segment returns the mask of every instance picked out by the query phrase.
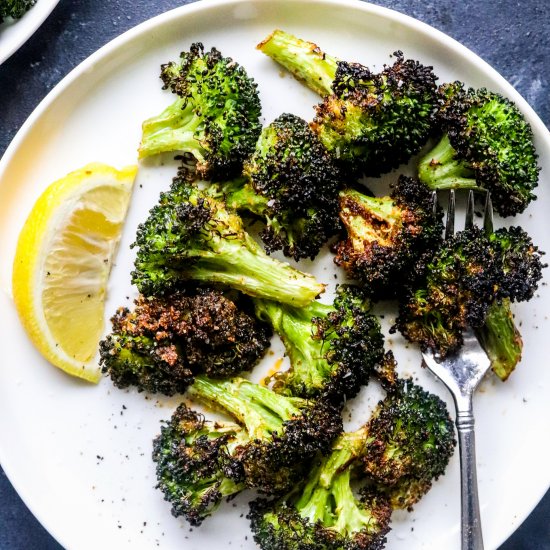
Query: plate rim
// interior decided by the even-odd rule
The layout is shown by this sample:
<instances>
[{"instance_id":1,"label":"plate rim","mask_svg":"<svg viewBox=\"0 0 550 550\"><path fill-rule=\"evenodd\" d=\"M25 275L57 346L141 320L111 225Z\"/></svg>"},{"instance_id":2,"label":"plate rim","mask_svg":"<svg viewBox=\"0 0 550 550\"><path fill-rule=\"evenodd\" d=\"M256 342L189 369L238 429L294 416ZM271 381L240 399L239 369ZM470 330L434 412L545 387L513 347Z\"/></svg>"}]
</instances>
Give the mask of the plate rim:
<instances>
[{"instance_id":1,"label":"plate rim","mask_svg":"<svg viewBox=\"0 0 550 550\"><path fill-rule=\"evenodd\" d=\"M51 91L38 103L14 136L0 159L0 182L18 150L21 143L42 115L65 89L97 64L104 60L126 43L175 18L190 16L195 13L213 10L222 6L261 3L271 3L271 0L196 0L198 1L171 9L138 24L106 43L77 65L53 87ZM474 64L506 90L506 94L520 109L529 121L535 133L541 135L550 152L550 131L535 111L517 90L494 68L477 54L454 38L424 22L396 10L361 0L301 0L302 2L360 11L378 16L403 25L443 44L469 63ZM19 483L10 466L10 460L6 460L6 451L0 443L0 463L8 479L23 502L48 533L64 548L70 547L65 541L61 526L49 524L45 512L37 510L31 500ZM517 516L520 520L511 531L502 531L505 535L504 542L516 531L536 507L550 488L550 470L547 480L531 507ZM38 28L58 4L59 0L52 0L52 5L43 18L23 41L3 59L0 54L0 64L15 52ZM9 288L0 288L0 292L11 302L11 292ZM276 0L282 3L292 4L295 0Z\"/></svg>"},{"instance_id":2,"label":"plate rim","mask_svg":"<svg viewBox=\"0 0 550 550\"><path fill-rule=\"evenodd\" d=\"M49 0L50 5L43 8L41 13L36 16L35 20L27 22L26 29L21 31L21 32L6 50L5 52L0 52L0 66L6 61L26 43L46 20L50 15L58 4L60 0ZM25 22L24 18L30 14L26 13L20 20L12 24L25 26ZM35 11L37 7L41 7L41 4L37 4L30 9ZM45 7L45 0L41 0Z\"/></svg>"}]
</instances>

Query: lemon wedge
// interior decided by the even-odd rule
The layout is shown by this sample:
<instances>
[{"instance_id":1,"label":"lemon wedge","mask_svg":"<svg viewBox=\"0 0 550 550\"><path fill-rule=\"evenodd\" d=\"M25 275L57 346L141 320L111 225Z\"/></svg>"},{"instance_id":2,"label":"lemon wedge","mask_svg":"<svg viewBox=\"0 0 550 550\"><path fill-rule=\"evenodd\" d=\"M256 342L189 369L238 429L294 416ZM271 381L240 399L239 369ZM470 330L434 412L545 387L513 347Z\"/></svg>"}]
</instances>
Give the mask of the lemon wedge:
<instances>
[{"instance_id":1,"label":"lemon wedge","mask_svg":"<svg viewBox=\"0 0 550 550\"><path fill-rule=\"evenodd\" d=\"M121 235L137 167L131 166L119 171L107 165L95 163L73 172L49 186L35 204L20 234L14 262L12 285L15 304L22 322L32 342L48 361L68 373L92 382L98 382L101 374L95 357L103 329L104 306L107 283L112 261Z\"/></svg>"}]
</instances>

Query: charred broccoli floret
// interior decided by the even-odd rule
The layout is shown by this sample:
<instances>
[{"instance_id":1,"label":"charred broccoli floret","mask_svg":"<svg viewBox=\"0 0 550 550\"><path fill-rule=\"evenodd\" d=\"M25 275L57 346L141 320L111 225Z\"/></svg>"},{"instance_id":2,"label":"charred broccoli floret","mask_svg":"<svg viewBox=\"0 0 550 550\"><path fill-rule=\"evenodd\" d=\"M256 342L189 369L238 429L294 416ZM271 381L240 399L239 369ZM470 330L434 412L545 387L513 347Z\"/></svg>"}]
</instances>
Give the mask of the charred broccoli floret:
<instances>
[{"instance_id":1,"label":"charred broccoli floret","mask_svg":"<svg viewBox=\"0 0 550 550\"><path fill-rule=\"evenodd\" d=\"M165 86L180 97L160 114L145 121L139 151L140 158L164 152L179 151L196 160L196 173L200 178L236 175L241 171L243 161L252 151L261 130L260 116L261 107L256 84L247 74L244 68L230 58L225 58L214 48L205 53L202 43L193 43L188 52L181 52L179 61L162 65L160 74Z\"/></svg>"},{"instance_id":2,"label":"charred broccoli floret","mask_svg":"<svg viewBox=\"0 0 550 550\"><path fill-rule=\"evenodd\" d=\"M392 510L387 497L363 489L358 499L354 494L350 482L356 459L364 445L364 432L345 433L337 439L330 454L313 465L304 483L280 499L269 501L260 498L251 503L249 517L255 541L262 550L381 550L385 545Z\"/></svg>"},{"instance_id":3,"label":"charred broccoli floret","mask_svg":"<svg viewBox=\"0 0 550 550\"><path fill-rule=\"evenodd\" d=\"M238 458L243 467L247 486L269 493L287 489L300 477L299 462L312 457L317 451L324 452L328 451L334 438L342 432L342 422L339 409L323 400L314 401L280 395L267 388L238 377L227 381L214 380L199 375L188 391L190 397L229 414L245 427L249 441L238 448Z\"/></svg>"},{"instance_id":4,"label":"charred broccoli floret","mask_svg":"<svg viewBox=\"0 0 550 550\"><path fill-rule=\"evenodd\" d=\"M400 380L378 406L364 428L367 436L361 459L362 467L370 479L376 483L378 490L389 497L393 508L410 509L430 488L433 481L443 474L455 448L454 428L445 404L439 397L426 391L409 380Z\"/></svg>"},{"instance_id":5,"label":"charred broccoli floret","mask_svg":"<svg viewBox=\"0 0 550 550\"><path fill-rule=\"evenodd\" d=\"M257 316L269 323L282 339L291 363L289 370L275 374L272 378L274 392L303 397L317 397L321 395L340 401L344 398L353 397L375 372L384 359L384 341L377 318L369 313L370 304L356 287L340 286L332 306L314 302L303 308L295 308L263 300L255 300Z\"/></svg>"},{"instance_id":6,"label":"charred broccoli floret","mask_svg":"<svg viewBox=\"0 0 550 550\"><path fill-rule=\"evenodd\" d=\"M548 266L541 261L544 253L535 246L530 236L521 227L514 226L507 228L499 229L489 235L489 240L499 263L503 278L497 293L498 298L506 297L514 301L529 301L533 296L542 277L542 269Z\"/></svg>"},{"instance_id":7,"label":"charred broccoli floret","mask_svg":"<svg viewBox=\"0 0 550 550\"><path fill-rule=\"evenodd\" d=\"M281 31L277 31L259 45L260 49L294 73L310 87L324 96L324 100L316 109L316 115L312 127L326 148L335 154L342 166L352 174L374 176L387 172L408 161L412 155L418 153L429 137L433 123L432 114L436 104L436 78L431 67L426 67L413 60L405 60L402 52L395 52L396 61L376 75L363 65L336 60L320 51L316 45L299 39Z\"/></svg>"},{"instance_id":8,"label":"charred broccoli floret","mask_svg":"<svg viewBox=\"0 0 550 550\"><path fill-rule=\"evenodd\" d=\"M383 548L392 508L410 508L428 491L433 480L442 475L454 449L454 429L445 405L438 397L425 391L411 381L398 380L384 400L379 403L368 423L356 431L342 434L333 443L332 452L325 457L317 457L304 481L283 497L269 501L260 498L251 504L250 517L255 540L263 550L370 550ZM359 478L361 499L356 499L350 487L351 476Z\"/></svg>"},{"instance_id":9,"label":"charred broccoli floret","mask_svg":"<svg viewBox=\"0 0 550 550\"><path fill-rule=\"evenodd\" d=\"M340 192L340 216L347 233L347 238L334 247L336 254L335 263L345 269L349 276L362 282L369 293L377 298L390 297L400 289L396 282L407 277L414 265L424 253L437 247L442 239L442 213L440 208L436 207L431 192L416 179L400 176L389 197L372 197L351 189Z\"/></svg>"},{"instance_id":10,"label":"charred broccoli floret","mask_svg":"<svg viewBox=\"0 0 550 550\"><path fill-rule=\"evenodd\" d=\"M491 368L500 379L505 381L520 361L523 347L521 335L514 322L510 304L511 301L527 301L532 298L542 277L542 270L547 264L542 264L542 252L534 245L529 235L521 227L511 227L506 229L500 229L489 235L489 240L494 250L501 269L503 279L496 293L497 298L489 307L484 324L476 330L476 334L491 362Z\"/></svg>"},{"instance_id":11,"label":"charred broccoli floret","mask_svg":"<svg viewBox=\"0 0 550 550\"><path fill-rule=\"evenodd\" d=\"M490 191L495 211L504 216L514 215L523 212L529 203L536 198L533 192L538 183L539 168L531 128L515 104L499 94L482 89L465 89L461 82L442 85L439 90L439 109L435 118L443 134L440 142L421 159L419 166L419 178L432 189L484 188Z\"/></svg>"},{"instance_id":12,"label":"charred broccoli floret","mask_svg":"<svg viewBox=\"0 0 550 550\"><path fill-rule=\"evenodd\" d=\"M192 525L200 525L202 521L216 510L223 499L231 497L245 489L244 472L239 461L231 456L242 443L244 432L237 424L208 421L182 403L177 409L170 420L162 426L160 435L153 441L153 459L156 463L157 487L163 492L165 499L172 505L172 513L175 517L182 516Z\"/></svg>"},{"instance_id":13,"label":"charred broccoli floret","mask_svg":"<svg viewBox=\"0 0 550 550\"><path fill-rule=\"evenodd\" d=\"M338 207L338 191L341 185L340 175L331 156L326 150L304 120L292 114L283 114L263 130L252 156L245 162L244 169L245 178L219 186L224 194L228 205L240 211L249 213L263 220L267 224L260 234L268 253L282 249L284 254L297 260L308 257L313 259L327 240L339 230Z\"/></svg>"},{"instance_id":14,"label":"charred broccoli floret","mask_svg":"<svg viewBox=\"0 0 550 550\"><path fill-rule=\"evenodd\" d=\"M523 230L519 228L500 229L488 236L476 227L462 232L447 240L433 256L417 265L418 278L409 288L406 296L400 305L400 312L395 325L407 339L419 343L423 350L432 349L444 357L457 351L463 343L462 333L468 326L475 330L481 329L485 324L488 312L493 302L508 298L514 301L527 300L533 296L545 266L541 261L542 254ZM492 322L499 318L504 322L509 315L504 311L497 315L493 310ZM514 340L517 338L513 329L502 327L504 333ZM511 340L507 345L516 346Z\"/></svg>"},{"instance_id":15,"label":"charred broccoli floret","mask_svg":"<svg viewBox=\"0 0 550 550\"><path fill-rule=\"evenodd\" d=\"M7 0L0 3L0 24L7 18L20 19L29 9L35 5L37 0Z\"/></svg>"},{"instance_id":16,"label":"charred broccoli floret","mask_svg":"<svg viewBox=\"0 0 550 550\"><path fill-rule=\"evenodd\" d=\"M457 351L463 343L462 334L467 327L477 328L483 325L489 306L495 298L495 289L500 282L496 260L490 246L488 239L479 228L474 227L446 240L430 259L423 266L421 262L417 267L418 281L409 287L399 307L399 314L396 320L396 326L408 340L419 343L423 351L430 349L435 350L443 357Z\"/></svg>"},{"instance_id":17,"label":"charred broccoli floret","mask_svg":"<svg viewBox=\"0 0 550 550\"><path fill-rule=\"evenodd\" d=\"M102 371L109 375L115 385L120 388L136 386L139 391L158 392L168 395L184 392L196 374L203 373L213 377L230 376L252 368L260 359L269 345L270 332L266 325L257 321L219 291L200 288L198 291L179 291L163 297L141 297L136 301L134 311L121 307L112 319L113 331L100 345Z\"/></svg>"},{"instance_id":18,"label":"charred broccoli floret","mask_svg":"<svg viewBox=\"0 0 550 550\"><path fill-rule=\"evenodd\" d=\"M269 257L257 243L245 232L241 219L229 209L223 201L215 199L180 177L176 177L170 191L162 194L158 205L153 208L146 222L139 226L134 246L138 247L135 269L132 274L133 282L144 295L162 295L188 279L208 284L223 284L248 294L300 306L306 305L324 290L324 285L318 283L313 276L301 272L284 263Z\"/></svg>"}]
</instances>

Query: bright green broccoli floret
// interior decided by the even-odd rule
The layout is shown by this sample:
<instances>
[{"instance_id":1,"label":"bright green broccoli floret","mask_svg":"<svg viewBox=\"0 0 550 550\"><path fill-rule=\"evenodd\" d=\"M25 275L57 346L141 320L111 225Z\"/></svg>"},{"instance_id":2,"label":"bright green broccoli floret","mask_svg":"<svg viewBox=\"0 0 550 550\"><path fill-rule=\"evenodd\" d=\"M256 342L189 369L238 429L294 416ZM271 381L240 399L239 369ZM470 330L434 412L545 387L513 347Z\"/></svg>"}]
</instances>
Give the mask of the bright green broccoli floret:
<instances>
[{"instance_id":1,"label":"bright green broccoli floret","mask_svg":"<svg viewBox=\"0 0 550 550\"><path fill-rule=\"evenodd\" d=\"M241 219L221 201L209 196L179 176L174 182L170 191L161 195L159 204L152 209L146 222L139 226L134 246L138 248L133 281L144 295L164 294L183 282L193 280L208 284L223 284L253 296L276 300L298 306L305 306L324 290L324 285L318 283L313 276L301 272L284 263L271 258L262 249L245 231Z\"/></svg>"},{"instance_id":2,"label":"bright green broccoli floret","mask_svg":"<svg viewBox=\"0 0 550 550\"><path fill-rule=\"evenodd\" d=\"M334 161L304 120L292 114L283 114L263 130L254 152L244 165L244 178L216 186L217 191L224 195L229 206L260 219L267 225L259 234L268 253L283 249L284 254L297 260L308 257L313 259L327 240L339 230L338 207L338 192L341 186L340 175Z\"/></svg>"},{"instance_id":3,"label":"bright green broccoli floret","mask_svg":"<svg viewBox=\"0 0 550 550\"><path fill-rule=\"evenodd\" d=\"M190 290L186 289L161 297L139 297L133 311L122 307L112 319L113 331L100 344L101 363L103 372L109 375L115 385L120 388L135 386L139 391L158 392L168 395L184 392L196 374L203 373L215 377L231 376L250 369L260 360L269 345L270 330L247 313L234 301L226 297L219 291L207 289Z\"/></svg>"},{"instance_id":4,"label":"bright green broccoli floret","mask_svg":"<svg viewBox=\"0 0 550 550\"><path fill-rule=\"evenodd\" d=\"M539 168L531 128L518 108L510 101L499 94L482 89L477 90L470 88L466 90L460 82L442 85L439 90L439 110L435 116L436 122L443 135L439 144L421 159L419 166L419 177L431 189L486 188L491 194L491 198L496 211L503 216L514 215L523 212L529 203L536 198L533 192L538 183Z\"/></svg>"},{"instance_id":5,"label":"bright green broccoli floret","mask_svg":"<svg viewBox=\"0 0 550 550\"><path fill-rule=\"evenodd\" d=\"M426 67L413 60L405 60L401 52L395 52L396 61L376 75L363 65L336 60L323 52L314 44L306 42L281 31L277 31L259 45L260 49L295 74L311 88L323 96L324 100L316 109L316 115L312 127L326 148L338 158L342 167L352 174L374 176L387 172L408 161L412 155L418 153L429 137L433 125L432 114L436 104L436 79L431 67Z\"/></svg>"},{"instance_id":6,"label":"bright green broccoli floret","mask_svg":"<svg viewBox=\"0 0 550 550\"><path fill-rule=\"evenodd\" d=\"M177 517L182 516L193 526L199 525L216 510L223 499L233 496L245 489L244 472L239 461L232 456L241 444L247 441L246 434L242 428L236 424L207 421L203 416L189 409L183 403L177 409L171 419L162 426L160 435L154 440L153 460L156 462L157 486L163 493L165 498L172 506L172 514Z\"/></svg>"},{"instance_id":7,"label":"bright green broccoli floret","mask_svg":"<svg viewBox=\"0 0 550 550\"><path fill-rule=\"evenodd\" d=\"M402 286L398 282L407 278L416 263L423 254L438 247L442 239L442 210L436 207L432 193L416 179L401 176L393 187L390 196L380 197L372 197L355 190L348 189L340 193L340 217L347 233L347 238L334 247L336 254L335 263L344 268L350 277L360 280L369 294L377 299L394 296Z\"/></svg>"},{"instance_id":8,"label":"bright green broccoli floret","mask_svg":"<svg viewBox=\"0 0 550 550\"><path fill-rule=\"evenodd\" d=\"M325 452L329 449L334 438L342 432L342 423L339 408L323 400L314 401L280 395L267 388L238 377L227 381L213 380L203 376L198 376L188 392L190 397L229 414L245 427L249 439L248 443L240 445L238 457L244 469L246 482L249 487L256 488L268 493L287 489L300 478L301 474L299 466L301 462L310 458L317 452Z\"/></svg>"},{"instance_id":9,"label":"bright green broccoli floret","mask_svg":"<svg viewBox=\"0 0 550 550\"><path fill-rule=\"evenodd\" d=\"M314 302L303 308L295 308L264 300L255 300L257 316L268 322L282 339L291 363L290 369L273 375L273 389L279 393L305 397L327 396L337 401L353 397L375 372L384 359L384 341L377 318L369 314L370 304L356 287L340 286L333 305L326 305Z\"/></svg>"},{"instance_id":10,"label":"bright green broccoli floret","mask_svg":"<svg viewBox=\"0 0 550 550\"><path fill-rule=\"evenodd\" d=\"M261 130L260 118L261 108L256 85L243 68L230 58L225 58L214 48L205 54L202 43L193 43L189 52L182 52L180 62L172 62L162 66L161 76L165 88L169 88L180 97L160 114L145 121L139 153L140 158L164 152L179 151L196 160L196 173L200 178L236 175L241 171L243 162L252 151Z\"/></svg>"}]
</instances>

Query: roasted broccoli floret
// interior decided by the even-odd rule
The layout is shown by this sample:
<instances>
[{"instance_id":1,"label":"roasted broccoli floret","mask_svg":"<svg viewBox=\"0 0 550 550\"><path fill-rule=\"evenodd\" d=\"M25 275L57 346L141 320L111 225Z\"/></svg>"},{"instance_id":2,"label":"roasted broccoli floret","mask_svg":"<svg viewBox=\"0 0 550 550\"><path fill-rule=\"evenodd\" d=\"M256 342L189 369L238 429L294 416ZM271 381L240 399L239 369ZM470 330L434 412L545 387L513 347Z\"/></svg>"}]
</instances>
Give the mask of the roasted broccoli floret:
<instances>
[{"instance_id":1,"label":"roasted broccoli floret","mask_svg":"<svg viewBox=\"0 0 550 550\"><path fill-rule=\"evenodd\" d=\"M394 508L410 509L430 488L433 481L443 474L455 448L454 428L445 404L439 397L426 391L409 380L400 380L393 387L384 400L380 402L364 429L367 435L365 447L362 452L361 461L362 467L370 480L374 481L379 491L388 496Z\"/></svg>"},{"instance_id":2,"label":"roasted broccoli floret","mask_svg":"<svg viewBox=\"0 0 550 550\"><path fill-rule=\"evenodd\" d=\"M176 177L170 191L161 195L159 204L152 209L146 222L139 226L134 246L138 248L135 269L132 274L133 282L144 295L162 295L188 279L210 284L220 283L236 289L250 295L276 300L298 306L305 306L324 290L324 285L318 283L313 276L301 272L284 263L271 258L262 249L245 231L241 219L229 209L223 201L215 199L180 177Z\"/></svg>"},{"instance_id":3,"label":"roasted broccoli floret","mask_svg":"<svg viewBox=\"0 0 550 550\"><path fill-rule=\"evenodd\" d=\"M419 343L423 350L432 349L444 357L457 351L463 343L462 333L468 326L476 331L485 325L488 311L494 302L507 298L518 301L530 299L535 291L545 266L541 261L542 254L524 231L519 228L500 229L487 237L479 228L474 228L462 232L447 240L433 256L417 265L418 278L410 286L401 304L396 326L407 339ZM509 337L516 339L515 332L507 329ZM500 312L500 319L506 319L506 312ZM493 323L497 315L493 311Z\"/></svg>"},{"instance_id":4,"label":"roasted broccoli floret","mask_svg":"<svg viewBox=\"0 0 550 550\"><path fill-rule=\"evenodd\" d=\"M188 52L181 52L179 61L162 65L160 74L165 86L180 97L160 114L145 121L139 151L140 158L164 152L179 151L196 160L195 170L199 178L216 177L239 174L246 157L252 152L261 130L260 116L261 107L256 84L247 74L244 68L230 58L225 58L214 48L205 53L202 43L193 43Z\"/></svg>"},{"instance_id":5,"label":"roasted broccoli floret","mask_svg":"<svg viewBox=\"0 0 550 550\"><path fill-rule=\"evenodd\" d=\"M294 73L310 87L324 96L324 100L316 109L316 115L312 127L326 148L335 154L342 166L352 174L374 176L387 172L408 161L412 155L418 153L429 137L433 123L432 114L436 105L436 78L431 69L413 60L405 60L402 52L395 52L396 60L392 66L387 66L377 75L363 65L339 61L321 52L317 46L282 32L278 31L260 44L259 48ZM332 84L328 83L334 71Z\"/></svg>"},{"instance_id":6,"label":"roasted broccoli floret","mask_svg":"<svg viewBox=\"0 0 550 550\"><path fill-rule=\"evenodd\" d=\"M199 375L188 391L190 397L229 414L245 427L249 441L238 448L238 458L243 467L247 486L269 493L287 489L301 476L299 466L300 462L312 457L315 453L328 451L334 438L342 432L342 422L339 408L323 400L314 401L280 395L267 388L241 378L234 378L227 381L214 380Z\"/></svg>"},{"instance_id":7,"label":"roasted broccoli floret","mask_svg":"<svg viewBox=\"0 0 550 550\"><path fill-rule=\"evenodd\" d=\"M442 85L439 90L439 109L435 117L443 136L438 144L420 160L419 177L431 189L485 188L490 192L495 210L504 217L523 212L529 203L536 198L533 192L538 183L539 169L531 127L515 104L499 94L482 89L465 89L461 82Z\"/></svg>"},{"instance_id":8,"label":"roasted broccoli floret","mask_svg":"<svg viewBox=\"0 0 550 550\"><path fill-rule=\"evenodd\" d=\"M236 424L208 421L182 403L177 409L170 420L162 426L160 435L153 442L153 459L156 463L157 486L164 494L165 500L171 504L174 517L183 516L192 526L200 525L202 521L216 510L223 499L231 497L245 489L244 472L239 461L231 456L246 439L244 430Z\"/></svg>"},{"instance_id":9,"label":"roasted broccoli floret","mask_svg":"<svg viewBox=\"0 0 550 550\"><path fill-rule=\"evenodd\" d=\"M303 308L295 308L264 300L255 300L257 316L269 323L282 339L291 363L290 369L273 375L272 379L274 392L303 397L316 397L323 395L337 401L355 396L361 388L384 360L384 340L377 318L369 313L370 304L356 287L340 286L333 304L328 306L315 301Z\"/></svg>"},{"instance_id":10,"label":"roasted broccoli floret","mask_svg":"<svg viewBox=\"0 0 550 550\"><path fill-rule=\"evenodd\" d=\"M389 197L372 197L355 190L348 189L340 192L340 216L347 233L347 238L334 247L336 254L335 263L344 268L350 277L360 280L369 294L378 298L393 296L401 287L396 282L406 278L416 262L424 253L437 247L442 239L442 211L436 205L431 192L416 179L400 176Z\"/></svg>"},{"instance_id":11,"label":"roasted broccoli floret","mask_svg":"<svg viewBox=\"0 0 550 550\"><path fill-rule=\"evenodd\" d=\"M507 228L499 229L489 235L489 240L502 272L502 280L497 293L497 298L507 297L514 301L528 301L533 297L542 276L542 269L548 266L542 262L542 257L545 253L541 251L534 244L530 236L521 227L514 226Z\"/></svg>"},{"instance_id":12,"label":"roasted broccoli floret","mask_svg":"<svg viewBox=\"0 0 550 550\"><path fill-rule=\"evenodd\" d=\"M479 228L474 227L446 240L430 259L417 265L417 281L411 284L399 306L399 314L396 320L396 326L408 340L419 343L423 351L430 349L435 350L443 357L457 351L463 343L462 334L467 327L477 328L483 325L489 306L495 298L495 290L500 282L498 266L487 237Z\"/></svg>"},{"instance_id":13,"label":"roasted broccoli floret","mask_svg":"<svg viewBox=\"0 0 550 550\"><path fill-rule=\"evenodd\" d=\"M263 130L252 156L245 162L244 169L245 178L217 186L225 196L228 205L263 220L267 224L260 234L268 253L282 249L284 254L297 260L308 257L313 259L327 240L339 230L338 207L338 192L341 185L340 174L332 158L303 119L291 114L283 114Z\"/></svg>"},{"instance_id":14,"label":"roasted broccoli floret","mask_svg":"<svg viewBox=\"0 0 550 550\"><path fill-rule=\"evenodd\" d=\"M178 291L163 297L141 297L136 300L134 311L121 307L112 319L113 331L100 345L102 371L109 375L115 385L120 388L136 386L139 391L158 392L168 395L182 393L193 380L194 375L201 373L214 377L226 377L251 369L260 359L269 345L270 331L265 324L259 322L219 291L208 289Z\"/></svg>"},{"instance_id":15,"label":"roasted broccoli floret","mask_svg":"<svg viewBox=\"0 0 550 550\"><path fill-rule=\"evenodd\" d=\"M520 333L514 322L510 304L511 301L527 301L532 298L542 277L542 270L547 264L542 263L542 252L534 245L529 235L521 227L511 227L506 229L500 229L489 235L489 240L501 267L503 279L496 293L497 298L489 308L483 326L476 330L476 334L491 361L491 366L496 375L503 380L507 379L521 359L523 344Z\"/></svg>"},{"instance_id":16,"label":"roasted broccoli floret","mask_svg":"<svg viewBox=\"0 0 550 550\"><path fill-rule=\"evenodd\" d=\"M392 508L410 508L428 491L433 480L442 475L455 447L454 430L445 405L438 397L425 391L411 381L398 380L384 400L379 403L368 423L356 431L342 434L333 444L331 453L325 457L316 457L304 481L283 497L272 500L259 499L252 503L250 515L255 540L263 550L377 550L383 548ZM350 486L351 477L359 478L361 499L355 497Z\"/></svg>"},{"instance_id":17,"label":"roasted broccoli floret","mask_svg":"<svg viewBox=\"0 0 550 550\"><path fill-rule=\"evenodd\" d=\"M337 439L330 454L313 464L305 482L280 499L270 501L258 499L251 503L249 517L255 541L262 550L381 550L385 545L392 510L387 497L363 489L357 499L351 485L351 476L357 458L364 445L365 432L360 431L344 434Z\"/></svg>"},{"instance_id":18,"label":"roasted broccoli floret","mask_svg":"<svg viewBox=\"0 0 550 550\"><path fill-rule=\"evenodd\" d=\"M37 0L5 0L0 3L0 24L7 18L19 19L31 8L35 5Z\"/></svg>"}]
</instances>

